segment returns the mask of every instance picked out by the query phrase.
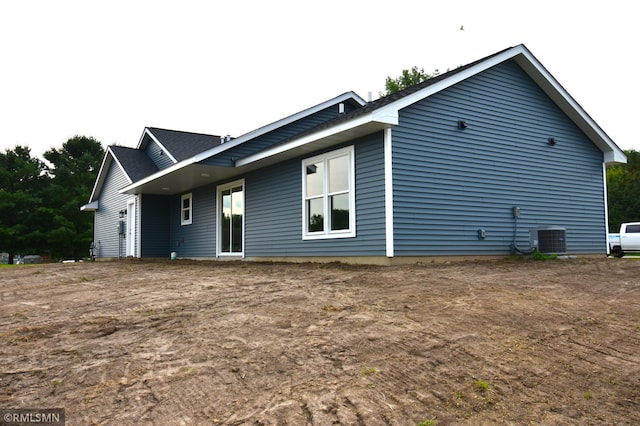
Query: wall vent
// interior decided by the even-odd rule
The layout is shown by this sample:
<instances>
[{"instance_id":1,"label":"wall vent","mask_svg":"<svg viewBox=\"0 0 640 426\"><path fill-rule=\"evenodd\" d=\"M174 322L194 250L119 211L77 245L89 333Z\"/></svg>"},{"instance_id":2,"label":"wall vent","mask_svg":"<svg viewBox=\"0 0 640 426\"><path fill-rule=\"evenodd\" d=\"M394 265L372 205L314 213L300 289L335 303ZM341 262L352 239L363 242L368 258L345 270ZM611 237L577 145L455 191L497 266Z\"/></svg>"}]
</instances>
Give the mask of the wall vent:
<instances>
[{"instance_id":1,"label":"wall vent","mask_svg":"<svg viewBox=\"0 0 640 426\"><path fill-rule=\"evenodd\" d=\"M566 228L556 227L540 227L535 229L530 229L530 238L533 246L537 247L538 251L544 254L561 254L566 253Z\"/></svg>"}]
</instances>

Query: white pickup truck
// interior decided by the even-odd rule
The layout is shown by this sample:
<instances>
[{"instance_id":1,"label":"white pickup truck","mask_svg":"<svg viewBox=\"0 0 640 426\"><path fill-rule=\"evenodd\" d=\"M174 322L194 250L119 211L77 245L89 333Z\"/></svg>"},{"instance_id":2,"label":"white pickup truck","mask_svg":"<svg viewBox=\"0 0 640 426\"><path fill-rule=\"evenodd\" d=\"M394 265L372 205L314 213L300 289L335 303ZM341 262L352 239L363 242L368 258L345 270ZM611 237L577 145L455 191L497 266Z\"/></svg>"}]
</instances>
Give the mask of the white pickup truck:
<instances>
[{"instance_id":1,"label":"white pickup truck","mask_svg":"<svg viewBox=\"0 0 640 426\"><path fill-rule=\"evenodd\" d=\"M619 233L613 233L609 234L608 242L611 254L617 257L623 257L626 252L640 252L640 222L634 222L630 223L622 223Z\"/></svg>"}]
</instances>

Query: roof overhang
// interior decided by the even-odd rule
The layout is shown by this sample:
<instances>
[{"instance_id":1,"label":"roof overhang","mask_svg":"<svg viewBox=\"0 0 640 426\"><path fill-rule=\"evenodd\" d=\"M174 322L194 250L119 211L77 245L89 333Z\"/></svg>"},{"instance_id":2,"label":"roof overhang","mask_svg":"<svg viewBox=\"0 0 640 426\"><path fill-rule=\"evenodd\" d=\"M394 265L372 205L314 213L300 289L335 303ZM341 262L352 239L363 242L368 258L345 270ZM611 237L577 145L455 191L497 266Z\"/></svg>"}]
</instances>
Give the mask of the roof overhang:
<instances>
[{"instance_id":1,"label":"roof overhang","mask_svg":"<svg viewBox=\"0 0 640 426\"><path fill-rule=\"evenodd\" d=\"M120 163L117 158L114 154L110 147L107 147L105 154L90 196L88 205L97 200L101 190L105 182L107 175L108 171L112 161L114 160L123 173L126 179L131 183L131 179L126 172L124 168Z\"/></svg>"},{"instance_id":2,"label":"roof overhang","mask_svg":"<svg viewBox=\"0 0 640 426\"><path fill-rule=\"evenodd\" d=\"M260 168L293 158L312 153L321 149L335 146L345 142L389 128L398 124L398 111L393 112L376 110L370 113L354 119L275 146L235 161L236 167Z\"/></svg>"},{"instance_id":3,"label":"roof overhang","mask_svg":"<svg viewBox=\"0 0 640 426\"><path fill-rule=\"evenodd\" d=\"M171 195L181 193L188 192L198 187L223 180L232 177L238 173L234 167L227 167L204 165L196 163L185 164L179 163L169 168L163 170L137 182L121 189L119 192L125 194L137 194L141 193L148 194Z\"/></svg>"},{"instance_id":4,"label":"roof overhang","mask_svg":"<svg viewBox=\"0 0 640 426\"><path fill-rule=\"evenodd\" d=\"M390 127L397 124L397 116L381 121L380 116L376 121L359 120L334 127L288 142L235 161L235 166L215 166L192 162L188 164L180 163L152 175L140 181L121 189L119 193L134 194L138 193L170 195L188 192L195 188L229 179L242 174L270 165L313 152L319 149L332 147L340 144Z\"/></svg>"},{"instance_id":5,"label":"roof overhang","mask_svg":"<svg viewBox=\"0 0 640 426\"><path fill-rule=\"evenodd\" d=\"M258 168L258 165L240 165L236 162L235 167L214 166L199 164L203 161L252 139L324 109L331 105L349 100L355 101L361 105L367 104L363 99L353 92L347 92L332 99L260 128L225 143L203 152L191 158L182 161L121 189L119 193L130 194L144 193L153 194L163 194L167 195L183 193L197 187L220 181ZM154 136L148 133L149 138ZM147 135L146 130L143 136Z\"/></svg>"},{"instance_id":6,"label":"roof overhang","mask_svg":"<svg viewBox=\"0 0 640 426\"><path fill-rule=\"evenodd\" d=\"M147 139L147 137L152 140L162 149L163 153L169 157L174 164L178 162L172 154L156 137L147 126L145 128L142 135L138 143L137 149L144 149L144 143Z\"/></svg>"},{"instance_id":7,"label":"roof overhang","mask_svg":"<svg viewBox=\"0 0 640 426\"><path fill-rule=\"evenodd\" d=\"M137 193L174 194L185 192L197 187L230 178L243 173L340 144L397 125L400 110L507 60L513 59L551 99L582 131L603 152L603 159L606 164L626 163L627 159L624 153L608 136L531 53L524 45L518 45L483 60L464 70L366 114L354 118L271 147L235 161L234 166L227 167L204 165L200 162L267 132L314 112L337 100L356 99L360 104L365 103L351 91L327 102L256 130L169 167L122 189L120 193L133 194Z\"/></svg>"},{"instance_id":8,"label":"roof overhang","mask_svg":"<svg viewBox=\"0 0 640 426\"><path fill-rule=\"evenodd\" d=\"M341 124L336 128L330 128L268 149L236 161L236 166L244 166L252 164L268 165L314 151L320 148L337 144L341 142L398 124L398 116L400 110L507 60L513 59L552 100L584 133L603 153L603 159L606 164L626 163L627 159L624 153L569 94L524 45L518 45L481 61L465 70L435 83L376 110L369 114Z\"/></svg>"},{"instance_id":9,"label":"roof overhang","mask_svg":"<svg viewBox=\"0 0 640 426\"><path fill-rule=\"evenodd\" d=\"M609 164L627 163L627 157L623 152L604 131L531 53L525 46L521 45L513 48L514 52L513 58L516 62L538 85L551 99L604 154L604 163Z\"/></svg>"},{"instance_id":10,"label":"roof overhang","mask_svg":"<svg viewBox=\"0 0 640 426\"><path fill-rule=\"evenodd\" d=\"M80 210L83 211L97 211L99 207L99 201L97 200L92 202L91 202L80 207Z\"/></svg>"}]
</instances>

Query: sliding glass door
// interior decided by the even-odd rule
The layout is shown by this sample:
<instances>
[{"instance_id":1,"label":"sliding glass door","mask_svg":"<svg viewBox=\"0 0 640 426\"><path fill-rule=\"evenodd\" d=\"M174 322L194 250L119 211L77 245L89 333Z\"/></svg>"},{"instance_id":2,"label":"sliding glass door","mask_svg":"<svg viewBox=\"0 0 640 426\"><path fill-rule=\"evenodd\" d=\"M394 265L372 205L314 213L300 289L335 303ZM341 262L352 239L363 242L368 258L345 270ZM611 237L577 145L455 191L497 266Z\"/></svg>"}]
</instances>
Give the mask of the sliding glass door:
<instances>
[{"instance_id":1,"label":"sliding glass door","mask_svg":"<svg viewBox=\"0 0 640 426\"><path fill-rule=\"evenodd\" d=\"M244 229L244 181L239 181L226 185L218 187L219 213L219 251L220 255L243 255Z\"/></svg>"}]
</instances>

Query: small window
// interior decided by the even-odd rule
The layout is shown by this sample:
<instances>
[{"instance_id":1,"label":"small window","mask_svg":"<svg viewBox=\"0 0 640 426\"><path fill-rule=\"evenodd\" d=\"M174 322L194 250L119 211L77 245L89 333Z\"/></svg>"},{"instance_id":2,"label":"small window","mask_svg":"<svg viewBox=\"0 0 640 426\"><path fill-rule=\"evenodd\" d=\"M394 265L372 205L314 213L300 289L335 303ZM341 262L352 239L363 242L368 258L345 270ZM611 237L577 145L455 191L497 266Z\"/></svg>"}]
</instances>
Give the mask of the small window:
<instances>
[{"instance_id":1,"label":"small window","mask_svg":"<svg viewBox=\"0 0 640 426\"><path fill-rule=\"evenodd\" d=\"M304 160L302 164L303 185L303 239L338 238L355 237L355 229L354 150L352 146L322 155Z\"/></svg>"},{"instance_id":2,"label":"small window","mask_svg":"<svg viewBox=\"0 0 640 426\"><path fill-rule=\"evenodd\" d=\"M181 225L190 225L192 222L192 194L191 193L181 196Z\"/></svg>"}]
</instances>

